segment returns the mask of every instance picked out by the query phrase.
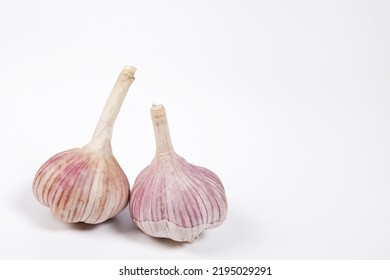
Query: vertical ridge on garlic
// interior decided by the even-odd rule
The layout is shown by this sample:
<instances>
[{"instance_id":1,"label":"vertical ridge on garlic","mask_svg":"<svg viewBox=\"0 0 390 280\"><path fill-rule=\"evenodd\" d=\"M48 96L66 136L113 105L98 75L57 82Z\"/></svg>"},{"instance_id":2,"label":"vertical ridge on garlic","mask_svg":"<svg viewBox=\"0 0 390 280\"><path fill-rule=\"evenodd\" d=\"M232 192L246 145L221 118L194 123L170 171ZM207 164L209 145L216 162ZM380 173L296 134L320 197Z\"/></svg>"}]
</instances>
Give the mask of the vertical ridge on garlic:
<instances>
[{"instance_id":1,"label":"vertical ridge on garlic","mask_svg":"<svg viewBox=\"0 0 390 280\"><path fill-rule=\"evenodd\" d=\"M150 165L140 172L136 179L131 192L129 207L133 221L139 228L147 234L156 237L168 238L177 241L191 241L204 231L218 226L225 220L227 212L227 201L223 184L216 174L206 168L197 166L190 163L176 153L173 147L170 134L164 105L152 105L151 114L154 130L156 145L156 154Z\"/></svg>"},{"instance_id":2,"label":"vertical ridge on garlic","mask_svg":"<svg viewBox=\"0 0 390 280\"><path fill-rule=\"evenodd\" d=\"M91 140L88 144L80 148L71 149L54 155L43 164L35 175L33 185L33 193L39 202L50 208L54 216L65 222L72 223L82 222L92 224L100 223L115 216L127 206L129 200L130 186L126 176L112 153L111 141L114 124L128 90L134 80L135 67L125 66L120 73L109 97L105 105Z\"/></svg>"}]
</instances>

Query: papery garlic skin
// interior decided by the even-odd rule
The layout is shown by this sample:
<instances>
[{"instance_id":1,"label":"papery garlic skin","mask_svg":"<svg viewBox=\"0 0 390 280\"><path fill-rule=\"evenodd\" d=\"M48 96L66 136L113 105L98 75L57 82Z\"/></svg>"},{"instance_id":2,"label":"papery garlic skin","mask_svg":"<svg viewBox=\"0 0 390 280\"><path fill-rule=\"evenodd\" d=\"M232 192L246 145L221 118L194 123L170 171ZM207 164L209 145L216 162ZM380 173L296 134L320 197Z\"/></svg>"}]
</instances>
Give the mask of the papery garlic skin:
<instances>
[{"instance_id":1,"label":"papery garlic skin","mask_svg":"<svg viewBox=\"0 0 390 280\"><path fill-rule=\"evenodd\" d=\"M113 217L124 209L128 204L130 192L130 186L126 176L112 153L111 140L114 123L127 92L134 79L135 67L125 66L120 74L106 103L90 143L80 148L71 149L57 154L53 156L43 164L36 174L33 183L33 193L39 202L50 208L54 216L63 221L69 223L82 222L92 224L101 223Z\"/></svg>"},{"instance_id":2,"label":"papery garlic skin","mask_svg":"<svg viewBox=\"0 0 390 280\"><path fill-rule=\"evenodd\" d=\"M130 206L134 223L143 231L152 236L169 238L176 241L191 241L198 236L204 230L216 227L225 220L227 212L227 201L222 183L218 177L208 169L192 165L176 154L163 155L156 159L138 175L132 190Z\"/></svg>"},{"instance_id":3,"label":"papery garlic skin","mask_svg":"<svg viewBox=\"0 0 390 280\"><path fill-rule=\"evenodd\" d=\"M113 217L124 209L128 203L130 186L127 178L114 156L104 157L103 155L92 153L85 148L77 148L62 152L50 158L38 171L34 181L34 194L38 201L51 209L54 216L63 221L69 223L73 223L82 222L92 224L97 224L105 221Z\"/></svg>"},{"instance_id":4,"label":"papery garlic skin","mask_svg":"<svg viewBox=\"0 0 390 280\"><path fill-rule=\"evenodd\" d=\"M218 226L226 219L227 211L227 201L223 184L216 174L209 170L189 163L174 151L171 141L164 107L160 105L154 105L151 111L156 140L156 154L151 164L138 175L133 186L130 201L130 211L134 222L142 231L151 236L167 238L177 241L186 241L190 242L204 231Z\"/></svg>"}]
</instances>

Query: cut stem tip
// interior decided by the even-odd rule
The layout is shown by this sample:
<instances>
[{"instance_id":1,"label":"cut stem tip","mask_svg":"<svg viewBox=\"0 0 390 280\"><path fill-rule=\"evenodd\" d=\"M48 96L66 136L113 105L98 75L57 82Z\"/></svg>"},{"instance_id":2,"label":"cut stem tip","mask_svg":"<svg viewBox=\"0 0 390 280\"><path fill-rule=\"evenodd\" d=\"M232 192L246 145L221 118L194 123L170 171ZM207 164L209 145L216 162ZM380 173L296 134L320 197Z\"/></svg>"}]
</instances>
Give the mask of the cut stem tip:
<instances>
[{"instance_id":1,"label":"cut stem tip","mask_svg":"<svg viewBox=\"0 0 390 280\"><path fill-rule=\"evenodd\" d=\"M153 104L150 111L151 115L153 118L157 118L161 117L166 116L166 112L164 106L161 104Z\"/></svg>"}]
</instances>

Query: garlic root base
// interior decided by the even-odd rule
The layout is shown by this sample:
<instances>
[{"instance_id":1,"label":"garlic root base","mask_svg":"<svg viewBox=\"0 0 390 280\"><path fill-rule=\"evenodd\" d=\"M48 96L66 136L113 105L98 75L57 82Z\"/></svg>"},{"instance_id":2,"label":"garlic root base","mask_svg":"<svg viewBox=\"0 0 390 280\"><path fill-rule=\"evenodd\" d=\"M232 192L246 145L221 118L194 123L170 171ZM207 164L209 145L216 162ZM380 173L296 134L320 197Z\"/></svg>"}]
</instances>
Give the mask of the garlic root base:
<instances>
[{"instance_id":1,"label":"garlic root base","mask_svg":"<svg viewBox=\"0 0 390 280\"><path fill-rule=\"evenodd\" d=\"M201 234L204 230L213 228L219 226L223 221L215 223L208 225L201 225L190 228L181 227L167 220L162 220L157 222L149 221L139 222L133 219L133 221L142 231L148 235L159 238L166 238L171 239L175 241L182 242L191 242Z\"/></svg>"}]
</instances>

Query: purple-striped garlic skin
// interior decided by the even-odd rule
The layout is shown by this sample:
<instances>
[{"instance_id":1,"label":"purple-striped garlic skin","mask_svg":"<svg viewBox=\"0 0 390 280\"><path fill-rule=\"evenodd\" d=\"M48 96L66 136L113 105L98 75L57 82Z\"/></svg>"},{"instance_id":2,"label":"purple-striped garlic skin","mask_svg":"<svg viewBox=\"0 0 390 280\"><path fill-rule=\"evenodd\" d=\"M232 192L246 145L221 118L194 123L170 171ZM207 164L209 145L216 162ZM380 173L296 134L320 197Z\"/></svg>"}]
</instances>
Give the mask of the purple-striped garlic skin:
<instances>
[{"instance_id":1,"label":"purple-striped garlic skin","mask_svg":"<svg viewBox=\"0 0 390 280\"><path fill-rule=\"evenodd\" d=\"M73 223L82 222L92 224L97 224L105 221L113 217L124 209L128 204L130 188L129 183L125 174L113 156L105 157L101 155L77 148L62 152L50 158L38 171L34 179L33 186L33 192L38 201L44 205L50 208L54 216L63 221L69 223Z\"/></svg>"},{"instance_id":2,"label":"purple-striped garlic skin","mask_svg":"<svg viewBox=\"0 0 390 280\"><path fill-rule=\"evenodd\" d=\"M162 237L169 238L176 241L191 241L198 236L202 231L216 227L220 225L225 219L227 212L227 201L223 185L217 175L205 168L193 165L189 163L183 158L175 154L167 154L156 159L138 175L134 184L131 195L130 204L130 208L133 220L138 227L147 234L156 237Z\"/></svg>"},{"instance_id":3,"label":"purple-striped garlic skin","mask_svg":"<svg viewBox=\"0 0 390 280\"><path fill-rule=\"evenodd\" d=\"M155 133L157 150L155 157L149 166L142 170L136 179L130 195L130 211L133 221L142 231L151 236L170 239L182 242L186 241L190 242L204 231L218 226L226 219L227 211L227 200L223 184L216 174L209 170L189 163L174 151L171 143L165 111L162 105L154 105L151 110Z\"/></svg>"}]
</instances>

